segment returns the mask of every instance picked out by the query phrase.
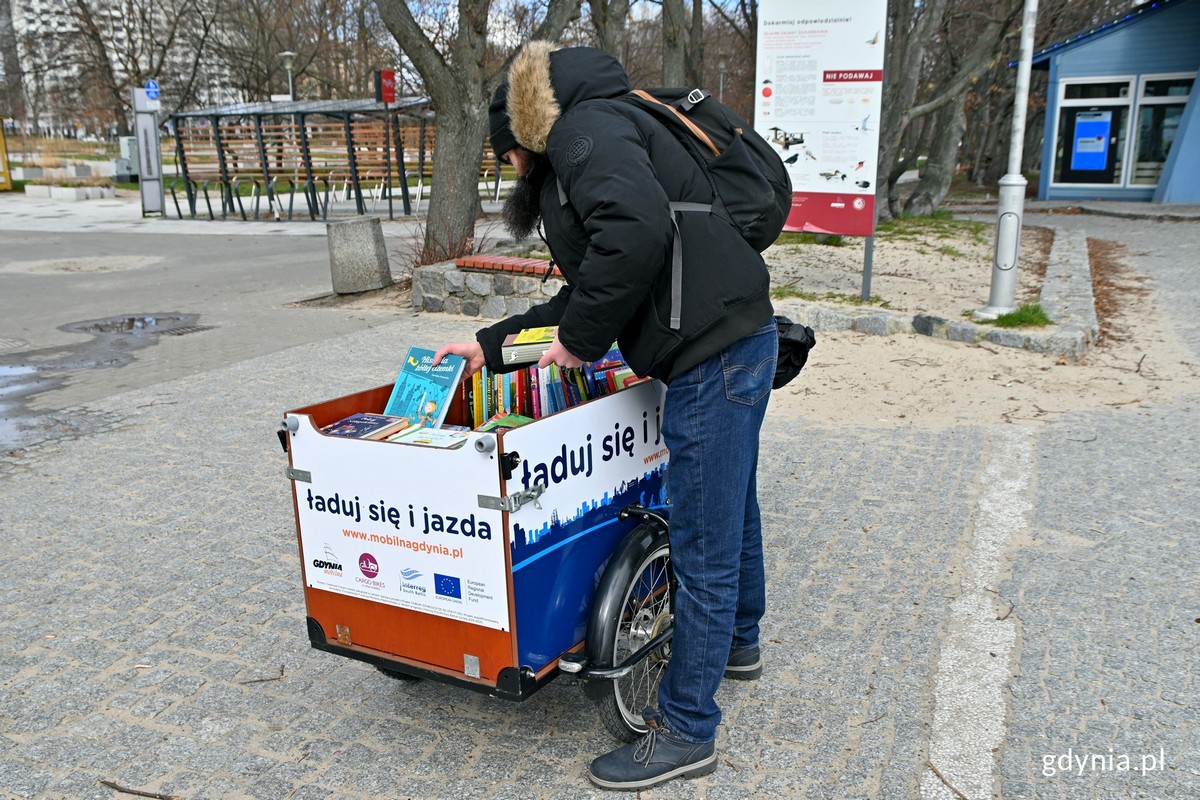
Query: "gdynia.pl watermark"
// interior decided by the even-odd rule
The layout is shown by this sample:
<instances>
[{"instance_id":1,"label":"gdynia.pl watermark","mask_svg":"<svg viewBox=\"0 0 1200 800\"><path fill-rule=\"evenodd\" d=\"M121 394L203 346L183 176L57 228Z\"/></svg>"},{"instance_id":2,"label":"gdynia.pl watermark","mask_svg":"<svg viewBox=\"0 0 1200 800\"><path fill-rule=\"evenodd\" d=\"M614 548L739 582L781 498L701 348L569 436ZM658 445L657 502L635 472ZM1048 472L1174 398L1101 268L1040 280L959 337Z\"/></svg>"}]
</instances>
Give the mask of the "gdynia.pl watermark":
<instances>
[{"instance_id":1,"label":"gdynia.pl watermark","mask_svg":"<svg viewBox=\"0 0 1200 800\"><path fill-rule=\"evenodd\" d=\"M1075 753L1071 747L1063 754L1042 756L1042 776L1053 777L1061 773L1081 776L1086 772L1146 774L1165 770L1165 753L1162 747L1157 754L1151 753L1136 754L1116 753L1112 747L1105 753L1087 752Z\"/></svg>"}]
</instances>

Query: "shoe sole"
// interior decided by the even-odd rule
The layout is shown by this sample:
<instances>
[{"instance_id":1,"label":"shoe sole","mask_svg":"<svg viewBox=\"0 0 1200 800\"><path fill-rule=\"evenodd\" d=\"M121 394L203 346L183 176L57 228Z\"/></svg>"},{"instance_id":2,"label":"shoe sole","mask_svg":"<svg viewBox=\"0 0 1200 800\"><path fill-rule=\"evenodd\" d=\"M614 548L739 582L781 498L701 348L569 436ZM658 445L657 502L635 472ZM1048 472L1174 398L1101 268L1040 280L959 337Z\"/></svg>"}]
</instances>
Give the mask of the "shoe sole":
<instances>
[{"instance_id":1,"label":"shoe sole","mask_svg":"<svg viewBox=\"0 0 1200 800\"><path fill-rule=\"evenodd\" d=\"M761 677L763 670L763 663L761 659L756 663L749 665L727 666L723 676L730 679L747 681L756 680Z\"/></svg>"},{"instance_id":2,"label":"shoe sole","mask_svg":"<svg viewBox=\"0 0 1200 800\"><path fill-rule=\"evenodd\" d=\"M601 788L619 790L638 790L652 787L676 778L694 778L712 773L717 768L717 757L715 751L711 756L697 763L682 766L658 776L640 781L618 782L604 780L593 775L589 769L587 776L592 783Z\"/></svg>"}]
</instances>

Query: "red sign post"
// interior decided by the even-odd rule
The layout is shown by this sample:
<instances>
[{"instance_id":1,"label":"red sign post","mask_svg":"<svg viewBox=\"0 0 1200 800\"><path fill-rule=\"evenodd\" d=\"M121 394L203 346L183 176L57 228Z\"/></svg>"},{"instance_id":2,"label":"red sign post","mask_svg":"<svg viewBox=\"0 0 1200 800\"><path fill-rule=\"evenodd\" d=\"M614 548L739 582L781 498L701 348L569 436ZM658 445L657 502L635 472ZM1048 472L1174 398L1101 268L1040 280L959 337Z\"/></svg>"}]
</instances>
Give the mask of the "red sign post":
<instances>
[{"instance_id":1,"label":"red sign post","mask_svg":"<svg viewBox=\"0 0 1200 800\"><path fill-rule=\"evenodd\" d=\"M387 104L394 103L396 99L395 70L377 70L375 74L376 80L376 101Z\"/></svg>"}]
</instances>

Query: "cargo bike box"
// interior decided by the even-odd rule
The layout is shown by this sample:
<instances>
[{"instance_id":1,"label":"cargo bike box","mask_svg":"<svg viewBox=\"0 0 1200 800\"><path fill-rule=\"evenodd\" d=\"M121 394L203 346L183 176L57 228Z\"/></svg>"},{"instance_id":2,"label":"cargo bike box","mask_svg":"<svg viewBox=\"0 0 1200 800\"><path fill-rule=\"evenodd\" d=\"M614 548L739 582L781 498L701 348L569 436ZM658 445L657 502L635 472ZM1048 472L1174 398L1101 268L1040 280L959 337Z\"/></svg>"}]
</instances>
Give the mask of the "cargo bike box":
<instances>
[{"instance_id":1,"label":"cargo bike box","mask_svg":"<svg viewBox=\"0 0 1200 800\"><path fill-rule=\"evenodd\" d=\"M326 435L321 428L357 412L381 412L393 388L389 385L286 412L280 432L289 460L310 640L313 648L370 663L395 677L432 679L512 700L523 700L563 670L579 673L586 692L598 703L607 728L626 740L644 730L638 711L650 704L669 654L672 583L667 538L665 470L669 457L661 435L662 383L647 381L504 432L469 432L463 446L453 449ZM457 402L445 423L465 423L465 404Z\"/></svg>"}]
</instances>

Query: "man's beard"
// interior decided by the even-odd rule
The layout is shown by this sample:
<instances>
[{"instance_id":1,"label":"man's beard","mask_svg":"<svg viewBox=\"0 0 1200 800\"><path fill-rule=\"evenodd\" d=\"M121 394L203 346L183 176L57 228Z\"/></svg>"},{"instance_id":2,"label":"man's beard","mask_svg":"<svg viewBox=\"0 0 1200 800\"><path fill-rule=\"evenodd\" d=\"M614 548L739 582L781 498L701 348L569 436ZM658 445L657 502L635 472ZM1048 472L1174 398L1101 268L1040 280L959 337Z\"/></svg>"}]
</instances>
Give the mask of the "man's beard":
<instances>
[{"instance_id":1,"label":"man's beard","mask_svg":"<svg viewBox=\"0 0 1200 800\"><path fill-rule=\"evenodd\" d=\"M524 240L536 229L540 216L539 196L541 181L535 174L533 170L530 175L518 177L514 187L504 204L502 214L505 227L517 242Z\"/></svg>"}]
</instances>

